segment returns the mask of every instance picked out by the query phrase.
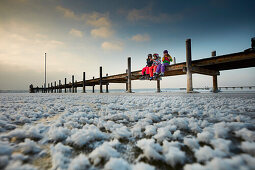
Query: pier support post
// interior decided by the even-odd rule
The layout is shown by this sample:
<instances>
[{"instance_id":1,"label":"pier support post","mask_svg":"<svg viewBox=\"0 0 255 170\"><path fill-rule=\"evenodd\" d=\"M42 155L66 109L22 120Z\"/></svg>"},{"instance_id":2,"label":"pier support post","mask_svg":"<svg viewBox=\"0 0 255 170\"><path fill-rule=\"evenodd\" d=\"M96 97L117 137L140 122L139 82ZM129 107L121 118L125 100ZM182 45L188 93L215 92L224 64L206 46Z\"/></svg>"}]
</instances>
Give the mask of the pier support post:
<instances>
[{"instance_id":1,"label":"pier support post","mask_svg":"<svg viewBox=\"0 0 255 170\"><path fill-rule=\"evenodd\" d=\"M85 78L85 72L83 72L83 93L86 93L85 82L86 81Z\"/></svg>"},{"instance_id":2,"label":"pier support post","mask_svg":"<svg viewBox=\"0 0 255 170\"><path fill-rule=\"evenodd\" d=\"M30 93L34 93L33 85L31 84L29 87L29 91Z\"/></svg>"},{"instance_id":3,"label":"pier support post","mask_svg":"<svg viewBox=\"0 0 255 170\"><path fill-rule=\"evenodd\" d=\"M127 92L130 93L132 93L131 82L131 57L128 57L128 83L127 81L128 85L128 89Z\"/></svg>"},{"instance_id":4,"label":"pier support post","mask_svg":"<svg viewBox=\"0 0 255 170\"><path fill-rule=\"evenodd\" d=\"M50 83L48 83L48 93L50 93Z\"/></svg>"},{"instance_id":5,"label":"pier support post","mask_svg":"<svg viewBox=\"0 0 255 170\"><path fill-rule=\"evenodd\" d=\"M95 86L94 84L92 87L92 93L95 93L95 88L94 90ZM94 81L94 76L93 79Z\"/></svg>"},{"instance_id":6,"label":"pier support post","mask_svg":"<svg viewBox=\"0 0 255 170\"><path fill-rule=\"evenodd\" d=\"M54 83L54 93L56 93L56 80Z\"/></svg>"},{"instance_id":7,"label":"pier support post","mask_svg":"<svg viewBox=\"0 0 255 170\"><path fill-rule=\"evenodd\" d=\"M173 61L175 65L176 63L176 58L174 56Z\"/></svg>"},{"instance_id":8,"label":"pier support post","mask_svg":"<svg viewBox=\"0 0 255 170\"><path fill-rule=\"evenodd\" d=\"M106 93L109 93L109 88L108 90L109 83L107 81L106 88ZM108 73L107 72L106 77L108 77Z\"/></svg>"},{"instance_id":9,"label":"pier support post","mask_svg":"<svg viewBox=\"0 0 255 170\"><path fill-rule=\"evenodd\" d=\"M42 84L42 93L44 93L44 88Z\"/></svg>"},{"instance_id":10,"label":"pier support post","mask_svg":"<svg viewBox=\"0 0 255 170\"><path fill-rule=\"evenodd\" d=\"M61 80L59 80L59 93L63 92L62 91L61 86Z\"/></svg>"},{"instance_id":11,"label":"pier support post","mask_svg":"<svg viewBox=\"0 0 255 170\"><path fill-rule=\"evenodd\" d=\"M39 87L37 85L36 93L39 93Z\"/></svg>"},{"instance_id":12,"label":"pier support post","mask_svg":"<svg viewBox=\"0 0 255 170\"><path fill-rule=\"evenodd\" d=\"M128 90L128 80L126 83L126 93ZM128 78L128 69L126 69L126 72Z\"/></svg>"},{"instance_id":13,"label":"pier support post","mask_svg":"<svg viewBox=\"0 0 255 170\"><path fill-rule=\"evenodd\" d=\"M74 75L72 75L72 92L73 94L75 89L74 88Z\"/></svg>"},{"instance_id":14,"label":"pier support post","mask_svg":"<svg viewBox=\"0 0 255 170\"><path fill-rule=\"evenodd\" d=\"M53 85L51 81L51 93L53 93Z\"/></svg>"},{"instance_id":15,"label":"pier support post","mask_svg":"<svg viewBox=\"0 0 255 170\"><path fill-rule=\"evenodd\" d=\"M66 89L67 83L67 78L65 78L65 83L64 88L66 94L67 92L67 87Z\"/></svg>"},{"instance_id":16,"label":"pier support post","mask_svg":"<svg viewBox=\"0 0 255 170\"><path fill-rule=\"evenodd\" d=\"M160 93L161 92L160 87L160 80L157 80L157 93Z\"/></svg>"},{"instance_id":17,"label":"pier support post","mask_svg":"<svg viewBox=\"0 0 255 170\"><path fill-rule=\"evenodd\" d=\"M73 92L72 91L72 87L69 87L69 93ZM71 82L69 82L69 85L71 85Z\"/></svg>"},{"instance_id":18,"label":"pier support post","mask_svg":"<svg viewBox=\"0 0 255 170\"><path fill-rule=\"evenodd\" d=\"M100 89L100 93L103 93L102 80L102 66L100 66L100 83L99 81Z\"/></svg>"},{"instance_id":19,"label":"pier support post","mask_svg":"<svg viewBox=\"0 0 255 170\"><path fill-rule=\"evenodd\" d=\"M213 93L217 93L218 91L218 86L217 75L213 75L213 87L212 91ZM216 55L216 51L212 51L212 57L215 57Z\"/></svg>"},{"instance_id":20,"label":"pier support post","mask_svg":"<svg viewBox=\"0 0 255 170\"><path fill-rule=\"evenodd\" d=\"M77 84L77 80L75 80L75 83L76 85L74 89L75 89L75 93L77 93L77 87L78 89Z\"/></svg>"},{"instance_id":21,"label":"pier support post","mask_svg":"<svg viewBox=\"0 0 255 170\"><path fill-rule=\"evenodd\" d=\"M192 77L192 73L191 69L192 65L191 61L192 63L191 50L191 39L187 39L186 42L186 61L187 73L186 71L187 79L187 93L193 92Z\"/></svg>"}]
</instances>

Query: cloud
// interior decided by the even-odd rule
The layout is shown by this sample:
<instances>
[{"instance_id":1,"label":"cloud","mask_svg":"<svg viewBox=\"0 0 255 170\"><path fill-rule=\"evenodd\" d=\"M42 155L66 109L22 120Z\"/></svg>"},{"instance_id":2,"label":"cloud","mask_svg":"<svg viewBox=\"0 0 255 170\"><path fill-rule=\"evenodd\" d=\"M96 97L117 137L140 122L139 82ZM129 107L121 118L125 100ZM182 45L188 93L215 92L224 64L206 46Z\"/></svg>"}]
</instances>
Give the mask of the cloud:
<instances>
[{"instance_id":1,"label":"cloud","mask_svg":"<svg viewBox=\"0 0 255 170\"><path fill-rule=\"evenodd\" d=\"M130 39L134 41L141 42L150 41L150 36L147 34L136 34L138 35L135 35Z\"/></svg>"},{"instance_id":2,"label":"cloud","mask_svg":"<svg viewBox=\"0 0 255 170\"><path fill-rule=\"evenodd\" d=\"M116 43L110 42L103 42L101 46L104 50L114 50L121 51L123 48L123 44L120 42L114 42Z\"/></svg>"},{"instance_id":3,"label":"cloud","mask_svg":"<svg viewBox=\"0 0 255 170\"><path fill-rule=\"evenodd\" d=\"M160 22L164 21L166 22L170 22L174 21L179 20L183 17L182 16L181 14L171 14L157 12L157 13L154 12L153 7L152 5L149 5L145 7L140 9L133 9L127 12L127 18L128 20L133 22L138 21L145 21Z\"/></svg>"},{"instance_id":4,"label":"cloud","mask_svg":"<svg viewBox=\"0 0 255 170\"><path fill-rule=\"evenodd\" d=\"M91 30L91 35L94 37L106 38L110 37L113 33L114 32L110 29L106 27L99 27L101 28L96 28Z\"/></svg>"},{"instance_id":5,"label":"cloud","mask_svg":"<svg viewBox=\"0 0 255 170\"><path fill-rule=\"evenodd\" d=\"M65 17L75 19L79 19L79 17L75 15L75 13L69 9L67 8L61 7L63 6L57 6L56 8L58 12L59 10L62 14L63 12L63 14Z\"/></svg>"},{"instance_id":6,"label":"cloud","mask_svg":"<svg viewBox=\"0 0 255 170\"><path fill-rule=\"evenodd\" d=\"M106 13L102 13L94 12L90 14L83 14L82 18L86 21L87 24L95 27L109 27L107 28L111 27L111 22L109 18L109 14L108 13L104 14Z\"/></svg>"},{"instance_id":7,"label":"cloud","mask_svg":"<svg viewBox=\"0 0 255 170\"><path fill-rule=\"evenodd\" d=\"M79 30L72 28L69 32L69 34L74 36L77 37L83 37L83 32Z\"/></svg>"},{"instance_id":8,"label":"cloud","mask_svg":"<svg viewBox=\"0 0 255 170\"><path fill-rule=\"evenodd\" d=\"M107 38L113 35L112 24L110 19L109 18L109 13L102 13L96 12L88 13L84 13L80 15L76 15L73 11L67 8L65 8L61 6L57 6L56 9L64 15L64 17L73 19L78 20L84 22L88 25L94 27L91 31L91 35L94 37ZM73 33L77 35L76 32L73 32Z\"/></svg>"}]
</instances>

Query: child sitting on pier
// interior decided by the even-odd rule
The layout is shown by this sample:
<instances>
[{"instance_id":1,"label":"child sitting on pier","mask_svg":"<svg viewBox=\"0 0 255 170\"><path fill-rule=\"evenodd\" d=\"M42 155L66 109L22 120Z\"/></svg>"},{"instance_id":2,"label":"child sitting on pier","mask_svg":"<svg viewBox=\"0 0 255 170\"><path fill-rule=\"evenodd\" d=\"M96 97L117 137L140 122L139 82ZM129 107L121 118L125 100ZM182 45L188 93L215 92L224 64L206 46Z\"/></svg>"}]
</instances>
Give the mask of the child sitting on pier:
<instances>
[{"instance_id":1,"label":"child sitting on pier","mask_svg":"<svg viewBox=\"0 0 255 170\"><path fill-rule=\"evenodd\" d=\"M156 53L153 54L154 59L153 57L153 63L151 67L149 67L150 80L154 79L153 78L153 73L155 73L158 65L162 63L161 62L159 55Z\"/></svg>"},{"instance_id":2,"label":"child sitting on pier","mask_svg":"<svg viewBox=\"0 0 255 170\"><path fill-rule=\"evenodd\" d=\"M164 74L166 66L168 66L170 63L171 62L173 61L171 56L169 55L167 50L164 50L163 54L164 54L163 58L162 59L163 64L159 64L156 71L155 76L157 76L160 72L160 76L164 76Z\"/></svg>"},{"instance_id":3,"label":"child sitting on pier","mask_svg":"<svg viewBox=\"0 0 255 170\"><path fill-rule=\"evenodd\" d=\"M152 56L152 54L148 54L148 58L146 60L146 68L145 66L142 70L142 77L139 79L145 79L147 75L148 77L149 75L149 67L151 67L153 63Z\"/></svg>"}]
</instances>

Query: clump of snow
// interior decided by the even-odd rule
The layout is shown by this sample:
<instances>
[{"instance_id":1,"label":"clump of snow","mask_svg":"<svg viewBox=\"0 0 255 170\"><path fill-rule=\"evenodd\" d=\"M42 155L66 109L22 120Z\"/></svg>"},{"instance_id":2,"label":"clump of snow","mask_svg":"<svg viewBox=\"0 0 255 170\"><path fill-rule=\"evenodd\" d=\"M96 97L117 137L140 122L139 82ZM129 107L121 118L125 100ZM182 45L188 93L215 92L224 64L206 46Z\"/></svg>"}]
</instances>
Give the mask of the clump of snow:
<instances>
[{"instance_id":1,"label":"clump of snow","mask_svg":"<svg viewBox=\"0 0 255 170\"><path fill-rule=\"evenodd\" d=\"M184 138L184 144L188 146L191 150L194 150L199 148L199 144L197 139L193 137L191 138Z\"/></svg>"},{"instance_id":2,"label":"clump of snow","mask_svg":"<svg viewBox=\"0 0 255 170\"><path fill-rule=\"evenodd\" d=\"M211 142L212 146L213 144L214 149L218 149L226 153L227 154L229 154L229 149L231 142L230 140L226 140L221 138L216 138L218 139L213 139Z\"/></svg>"},{"instance_id":3,"label":"clump of snow","mask_svg":"<svg viewBox=\"0 0 255 170\"><path fill-rule=\"evenodd\" d=\"M92 125L86 125L82 128L84 129L79 129L72 134L71 136L66 139L67 142L78 146L81 147L88 143L93 141L100 140L108 139L108 136L104 133L99 130L96 126Z\"/></svg>"},{"instance_id":4,"label":"clump of snow","mask_svg":"<svg viewBox=\"0 0 255 170\"><path fill-rule=\"evenodd\" d=\"M177 163L183 164L185 161L185 157L186 157L184 152L180 150L179 145L179 143L177 142L172 142L164 141L163 144L163 152L165 157L166 163L170 164L173 168Z\"/></svg>"},{"instance_id":5,"label":"clump of snow","mask_svg":"<svg viewBox=\"0 0 255 170\"><path fill-rule=\"evenodd\" d=\"M129 164L124 159L120 158L112 158L105 164L104 169L107 170L129 170L131 169Z\"/></svg>"},{"instance_id":6,"label":"clump of snow","mask_svg":"<svg viewBox=\"0 0 255 170\"><path fill-rule=\"evenodd\" d=\"M3 155L10 155L12 153L13 149L13 147L9 145L10 144L6 141L7 142L3 141L0 141L0 156Z\"/></svg>"},{"instance_id":7,"label":"clump of snow","mask_svg":"<svg viewBox=\"0 0 255 170\"><path fill-rule=\"evenodd\" d=\"M8 164L9 160L8 156L0 156L0 169L4 169L4 167Z\"/></svg>"},{"instance_id":8,"label":"clump of snow","mask_svg":"<svg viewBox=\"0 0 255 170\"><path fill-rule=\"evenodd\" d=\"M197 135L197 139L201 142L209 143L211 140L212 138L213 140L214 134L208 131L203 131L202 133L198 133Z\"/></svg>"},{"instance_id":9,"label":"clump of snow","mask_svg":"<svg viewBox=\"0 0 255 170\"><path fill-rule=\"evenodd\" d=\"M69 165L68 169L71 170L80 170L87 169L91 166L87 157L83 154L79 154L78 156L73 159L72 160Z\"/></svg>"},{"instance_id":10,"label":"clump of snow","mask_svg":"<svg viewBox=\"0 0 255 170\"><path fill-rule=\"evenodd\" d=\"M52 165L52 169L67 169L70 162L70 158L72 150L72 148L68 146L63 145L62 143L58 143L58 144L54 146L52 144L51 149Z\"/></svg>"},{"instance_id":11,"label":"clump of snow","mask_svg":"<svg viewBox=\"0 0 255 170\"><path fill-rule=\"evenodd\" d=\"M120 155L115 149L111 147L111 146L108 142L104 142L103 144L95 149L89 154L89 158L90 158L94 165L98 165L101 161L106 161L110 159L112 157L119 157Z\"/></svg>"},{"instance_id":12,"label":"clump of snow","mask_svg":"<svg viewBox=\"0 0 255 170\"><path fill-rule=\"evenodd\" d=\"M136 145L137 146L141 149L143 150L143 154L139 156L139 158L144 156L148 159L160 160L164 160L163 156L158 152L162 152L162 148L157 142L156 144L154 139L142 139L138 141Z\"/></svg>"},{"instance_id":13,"label":"clump of snow","mask_svg":"<svg viewBox=\"0 0 255 170\"><path fill-rule=\"evenodd\" d=\"M157 128L156 127L152 125L149 125L145 127L145 132L144 133L148 136L152 136L156 134L157 132Z\"/></svg>"},{"instance_id":14,"label":"clump of snow","mask_svg":"<svg viewBox=\"0 0 255 170\"><path fill-rule=\"evenodd\" d=\"M27 154L32 153L30 154L38 153L42 150L41 149L37 144L37 143L27 138L26 138L24 142L19 144L19 147L22 153Z\"/></svg>"},{"instance_id":15,"label":"clump of snow","mask_svg":"<svg viewBox=\"0 0 255 170\"><path fill-rule=\"evenodd\" d=\"M249 130L245 128L240 129L242 130L235 131L236 136L240 137L245 140L252 142L253 140L255 143L255 132Z\"/></svg>"},{"instance_id":16,"label":"clump of snow","mask_svg":"<svg viewBox=\"0 0 255 170\"><path fill-rule=\"evenodd\" d=\"M213 125L214 129L214 133L216 138L226 138L228 135L229 128L227 127L225 122L220 122L218 123L217 123Z\"/></svg>"},{"instance_id":17,"label":"clump of snow","mask_svg":"<svg viewBox=\"0 0 255 170\"><path fill-rule=\"evenodd\" d=\"M64 140L68 137L69 133L69 130L66 128L53 126L49 129L48 134L49 138L54 141L60 141Z\"/></svg>"},{"instance_id":18,"label":"clump of snow","mask_svg":"<svg viewBox=\"0 0 255 170\"><path fill-rule=\"evenodd\" d=\"M171 139L172 135L172 134L169 129L168 127L161 127L163 128L158 128L157 130L157 134L152 137L156 139L157 139L158 142L162 142L164 140Z\"/></svg>"},{"instance_id":19,"label":"clump of snow","mask_svg":"<svg viewBox=\"0 0 255 170\"><path fill-rule=\"evenodd\" d=\"M152 166L148 164L142 163L144 162L140 162L134 165L132 165L132 170L155 170L155 167Z\"/></svg>"},{"instance_id":20,"label":"clump of snow","mask_svg":"<svg viewBox=\"0 0 255 170\"><path fill-rule=\"evenodd\" d=\"M114 137L118 139L122 139L123 138L128 139L132 134L131 133L126 126L122 126L122 127L115 130L113 134Z\"/></svg>"},{"instance_id":21,"label":"clump of snow","mask_svg":"<svg viewBox=\"0 0 255 170\"><path fill-rule=\"evenodd\" d=\"M251 142L245 141L246 142L242 142L241 145L241 149L245 152L249 153L254 156L255 156L255 142Z\"/></svg>"},{"instance_id":22,"label":"clump of snow","mask_svg":"<svg viewBox=\"0 0 255 170\"><path fill-rule=\"evenodd\" d=\"M207 161L215 157L223 157L227 155L223 152L219 150L214 150L212 149L208 146L204 146L202 147L198 150L195 151L195 157L196 157L198 162L202 162Z\"/></svg>"},{"instance_id":23,"label":"clump of snow","mask_svg":"<svg viewBox=\"0 0 255 170\"><path fill-rule=\"evenodd\" d=\"M4 169L9 170L37 170L37 168L32 165L28 164L22 164L22 162L20 161L10 161L6 168Z\"/></svg>"}]
</instances>

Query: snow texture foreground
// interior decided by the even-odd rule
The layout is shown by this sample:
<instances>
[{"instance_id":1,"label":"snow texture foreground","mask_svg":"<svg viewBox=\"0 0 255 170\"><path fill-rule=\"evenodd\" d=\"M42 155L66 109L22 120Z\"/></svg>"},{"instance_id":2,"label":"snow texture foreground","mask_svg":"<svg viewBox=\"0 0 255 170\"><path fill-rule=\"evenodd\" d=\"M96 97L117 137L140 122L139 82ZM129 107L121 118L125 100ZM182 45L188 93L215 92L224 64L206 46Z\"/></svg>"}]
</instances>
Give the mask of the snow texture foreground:
<instances>
[{"instance_id":1,"label":"snow texture foreground","mask_svg":"<svg viewBox=\"0 0 255 170\"><path fill-rule=\"evenodd\" d=\"M241 169L255 169L255 94L196 94L164 93L162 94L0 94L0 169L22 169L26 170L41 169L68 169L72 170L93 169L122 170L139 170L168 169L201 170L220 169L224 170Z\"/></svg>"}]
</instances>

